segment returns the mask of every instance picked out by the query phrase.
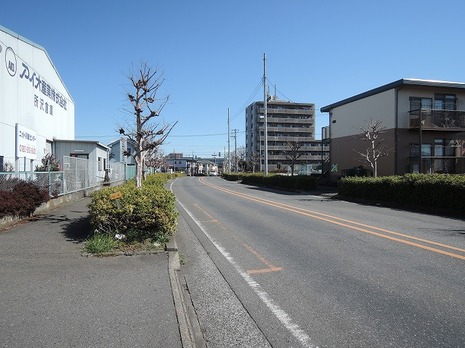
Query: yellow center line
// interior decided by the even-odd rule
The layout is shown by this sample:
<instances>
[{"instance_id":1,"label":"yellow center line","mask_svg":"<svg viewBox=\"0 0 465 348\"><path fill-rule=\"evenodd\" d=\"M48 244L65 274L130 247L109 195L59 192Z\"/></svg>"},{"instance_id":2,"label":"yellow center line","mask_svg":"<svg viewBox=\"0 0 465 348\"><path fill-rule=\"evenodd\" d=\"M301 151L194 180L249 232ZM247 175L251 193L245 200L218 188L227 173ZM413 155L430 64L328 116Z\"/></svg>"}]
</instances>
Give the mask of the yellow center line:
<instances>
[{"instance_id":1,"label":"yellow center line","mask_svg":"<svg viewBox=\"0 0 465 348\"><path fill-rule=\"evenodd\" d=\"M264 199L241 193L228 189L223 188L206 182L203 178L198 179L205 185L221 191L227 193L243 198L270 206L278 208L298 214L310 217L354 230L383 238L412 246L437 253L463 260L465 260L465 256L418 243L419 242L465 253L465 249L458 248L453 246L447 245L424 239L385 229L337 217L322 213L296 207L286 204ZM383 234L378 232L390 234L390 235ZM405 238L409 240L402 239L397 237Z\"/></svg>"}]
</instances>

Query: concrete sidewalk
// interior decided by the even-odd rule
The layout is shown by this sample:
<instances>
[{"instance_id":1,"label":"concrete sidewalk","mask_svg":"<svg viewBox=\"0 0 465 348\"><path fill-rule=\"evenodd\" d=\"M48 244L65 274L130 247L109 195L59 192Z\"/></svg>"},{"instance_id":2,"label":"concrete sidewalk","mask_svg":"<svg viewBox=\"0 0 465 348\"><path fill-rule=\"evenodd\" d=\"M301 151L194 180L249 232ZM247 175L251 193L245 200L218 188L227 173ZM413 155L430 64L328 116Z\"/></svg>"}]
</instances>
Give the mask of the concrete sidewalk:
<instances>
[{"instance_id":1,"label":"concrete sidewalk","mask_svg":"<svg viewBox=\"0 0 465 348\"><path fill-rule=\"evenodd\" d=\"M47 213L35 221L21 223L0 234L0 347L182 347L182 341L176 311L179 286L173 290L169 256L168 252L146 255L107 257L85 257L81 255L84 239L88 234L90 228L87 205L90 200L87 198L68 204Z\"/></svg>"}]
</instances>

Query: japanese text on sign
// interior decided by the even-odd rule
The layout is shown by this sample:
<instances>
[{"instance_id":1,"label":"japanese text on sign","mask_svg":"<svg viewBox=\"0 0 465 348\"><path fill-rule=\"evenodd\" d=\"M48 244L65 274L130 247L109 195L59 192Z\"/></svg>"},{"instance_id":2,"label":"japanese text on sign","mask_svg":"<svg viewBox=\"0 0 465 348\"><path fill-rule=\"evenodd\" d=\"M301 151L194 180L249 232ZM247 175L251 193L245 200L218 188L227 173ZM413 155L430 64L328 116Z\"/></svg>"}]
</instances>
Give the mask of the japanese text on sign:
<instances>
[{"instance_id":1,"label":"japanese text on sign","mask_svg":"<svg viewBox=\"0 0 465 348\"><path fill-rule=\"evenodd\" d=\"M39 90L42 94L57 104L65 110L67 110L67 100L57 91L48 83L35 72L33 70L32 75L29 68L27 64L23 62L22 64L23 70L19 77L22 79L28 80L32 85L35 89Z\"/></svg>"}]
</instances>

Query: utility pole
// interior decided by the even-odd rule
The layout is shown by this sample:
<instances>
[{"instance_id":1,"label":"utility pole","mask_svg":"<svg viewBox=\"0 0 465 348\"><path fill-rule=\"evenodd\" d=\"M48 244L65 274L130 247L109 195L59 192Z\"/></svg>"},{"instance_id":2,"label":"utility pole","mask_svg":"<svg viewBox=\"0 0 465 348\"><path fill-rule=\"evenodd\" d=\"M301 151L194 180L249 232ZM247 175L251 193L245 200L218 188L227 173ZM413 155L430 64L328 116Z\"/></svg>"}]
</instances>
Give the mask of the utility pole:
<instances>
[{"instance_id":1,"label":"utility pole","mask_svg":"<svg viewBox=\"0 0 465 348\"><path fill-rule=\"evenodd\" d=\"M228 172L230 175L231 171L231 166L230 149L230 110L228 107L228 114L227 118L228 128L228 159L227 163L228 167Z\"/></svg>"},{"instance_id":2,"label":"utility pole","mask_svg":"<svg viewBox=\"0 0 465 348\"><path fill-rule=\"evenodd\" d=\"M267 115L267 98L266 77L266 54L265 52L263 57L264 67L263 73L264 95L264 163L265 167L264 168L265 173L263 174L268 175L268 136Z\"/></svg>"},{"instance_id":3,"label":"utility pole","mask_svg":"<svg viewBox=\"0 0 465 348\"><path fill-rule=\"evenodd\" d=\"M238 169L238 165L237 150L237 135L238 129L234 129L231 131L235 134L231 137L234 137L235 141L235 170L237 173Z\"/></svg>"}]
</instances>

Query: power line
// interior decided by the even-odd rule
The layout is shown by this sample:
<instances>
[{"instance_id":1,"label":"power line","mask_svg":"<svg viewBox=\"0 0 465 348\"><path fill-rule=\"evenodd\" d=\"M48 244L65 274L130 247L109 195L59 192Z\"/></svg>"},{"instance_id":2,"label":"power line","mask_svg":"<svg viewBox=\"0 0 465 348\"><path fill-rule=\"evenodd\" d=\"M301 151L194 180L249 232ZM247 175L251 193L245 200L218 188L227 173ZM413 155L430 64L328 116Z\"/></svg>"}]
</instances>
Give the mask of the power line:
<instances>
[{"instance_id":1,"label":"power line","mask_svg":"<svg viewBox=\"0 0 465 348\"><path fill-rule=\"evenodd\" d=\"M188 137L198 137L215 136L221 136L228 135L228 133L226 132L224 133L204 134L199 134L181 135L171 135L169 136L173 138ZM241 131L237 130L237 133L245 133L245 131Z\"/></svg>"},{"instance_id":2,"label":"power line","mask_svg":"<svg viewBox=\"0 0 465 348\"><path fill-rule=\"evenodd\" d=\"M251 103L257 94L260 90L263 82L262 77L257 84L255 88L248 98L240 108L233 115L231 119L231 120L235 120L238 116L242 114L244 109Z\"/></svg>"},{"instance_id":3,"label":"power line","mask_svg":"<svg viewBox=\"0 0 465 348\"><path fill-rule=\"evenodd\" d=\"M272 81L270 81L267 77L267 81L271 84L275 86L274 88L275 88L278 93L286 99L286 100L291 102L294 103L294 101L282 93L276 86L276 84L273 84Z\"/></svg>"},{"instance_id":4,"label":"power line","mask_svg":"<svg viewBox=\"0 0 465 348\"><path fill-rule=\"evenodd\" d=\"M210 134L195 134L177 135L172 134L171 133L170 138L174 138L191 137L197 137L222 136L227 135L227 133L214 133Z\"/></svg>"},{"instance_id":5,"label":"power line","mask_svg":"<svg viewBox=\"0 0 465 348\"><path fill-rule=\"evenodd\" d=\"M195 134L189 134L177 135L171 134L170 133L169 138L173 138L192 137L200 137L219 136L223 136L228 134L226 131L225 133ZM83 136L79 135L76 135L76 138L107 138L112 137L116 138L120 137L117 134L113 135L87 135ZM237 133L245 133L245 131L239 131L238 129Z\"/></svg>"}]
</instances>

